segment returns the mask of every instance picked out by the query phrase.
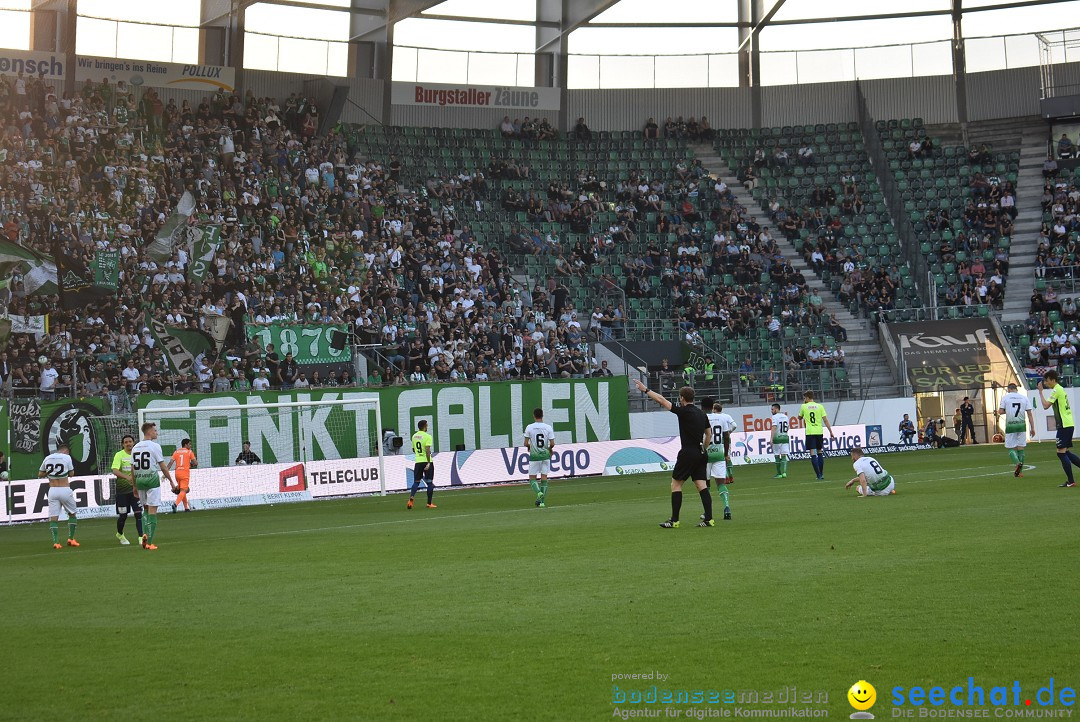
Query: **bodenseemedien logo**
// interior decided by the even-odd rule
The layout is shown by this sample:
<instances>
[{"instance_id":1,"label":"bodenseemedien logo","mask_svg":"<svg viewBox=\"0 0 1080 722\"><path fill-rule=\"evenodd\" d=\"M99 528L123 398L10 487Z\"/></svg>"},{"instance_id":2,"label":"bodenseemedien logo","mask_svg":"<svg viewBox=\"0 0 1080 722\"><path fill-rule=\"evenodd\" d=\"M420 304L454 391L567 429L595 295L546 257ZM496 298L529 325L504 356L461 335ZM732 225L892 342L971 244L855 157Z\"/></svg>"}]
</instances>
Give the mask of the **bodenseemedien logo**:
<instances>
[{"instance_id":1,"label":"bodenseemedien logo","mask_svg":"<svg viewBox=\"0 0 1080 722\"><path fill-rule=\"evenodd\" d=\"M864 680L858 680L848 691L847 696L850 704L857 711L850 715L850 719L874 719L874 715L868 711L874 706L876 699L876 689L868 682Z\"/></svg>"}]
</instances>

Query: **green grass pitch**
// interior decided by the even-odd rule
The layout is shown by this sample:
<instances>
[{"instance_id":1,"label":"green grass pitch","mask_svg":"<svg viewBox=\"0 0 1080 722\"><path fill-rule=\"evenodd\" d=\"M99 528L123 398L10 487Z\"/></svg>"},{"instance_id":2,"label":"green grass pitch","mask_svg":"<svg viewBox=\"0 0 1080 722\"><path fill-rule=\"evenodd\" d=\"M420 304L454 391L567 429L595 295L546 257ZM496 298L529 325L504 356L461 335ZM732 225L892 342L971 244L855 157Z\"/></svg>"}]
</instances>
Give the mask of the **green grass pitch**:
<instances>
[{"instance_id":1,"label":"green grass pitch","mask_svg":"<svg viewBox=\"0 0 1080 722\"><path fill-rule=\"evenodd\" d=\"M739 468L732 494L734 521L694 529L701 503L692 491L685 496L682 529L667 531L657 527L669 514L668 482L662 474L553 482L546 510L535 509L529 487L516 486L440 492L437 509L405 510L404 495L160 516L157 553L116 545L113 520L83 521L78 529L82 548L53 551L45 524L0 529L0 719L138 719L595 720L612 718L612 675L657 672L668 676L659 686L675 689L827 690L829 718L848 718L847 688L862 678L878 687L877 719L889 718L888 690L897 685L1023 683L1080 686L1078 599L1080 489L1057 488L1064 476L1049 443L1030 446L1025 478L1015 479L1001 445L880 456L897 480L897 496L862 500L842 488L852 469L845 458L827 461L825 482L814 481L809 462L792 462L787 480L772 480L773 465ZM620 682L621 689L657 682Z\"/></svg>"}]
</instances>

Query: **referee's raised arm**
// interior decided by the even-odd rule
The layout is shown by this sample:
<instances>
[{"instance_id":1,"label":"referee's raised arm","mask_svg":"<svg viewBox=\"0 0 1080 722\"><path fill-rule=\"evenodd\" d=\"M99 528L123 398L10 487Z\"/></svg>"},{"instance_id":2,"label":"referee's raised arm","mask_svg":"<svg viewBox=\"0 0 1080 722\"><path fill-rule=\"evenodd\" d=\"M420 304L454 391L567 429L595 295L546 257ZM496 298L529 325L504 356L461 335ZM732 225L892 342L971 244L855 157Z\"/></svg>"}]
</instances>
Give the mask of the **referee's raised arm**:
<instances>
[{"instance_id":1,"label":"referee's raised arm","mask_svg":"<svg viewBox=\"0 0 1080 722\"><path fill-rule=\"evenodd\" d=\"M638 379L634 379L634 383L638 391L646 394L646 396L660 405L666 410L671 410L672 406L671 402L660 394L654 391L649 390L647 386Z\"/></svg>"}]
</instances>

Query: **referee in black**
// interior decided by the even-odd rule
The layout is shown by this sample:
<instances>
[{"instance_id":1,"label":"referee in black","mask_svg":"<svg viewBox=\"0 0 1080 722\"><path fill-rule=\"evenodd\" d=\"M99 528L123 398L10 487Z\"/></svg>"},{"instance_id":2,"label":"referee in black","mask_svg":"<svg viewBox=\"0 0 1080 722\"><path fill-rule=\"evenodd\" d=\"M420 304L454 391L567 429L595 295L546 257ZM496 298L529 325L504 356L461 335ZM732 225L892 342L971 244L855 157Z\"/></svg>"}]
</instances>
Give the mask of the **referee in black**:
<instances>
[{"instance_id":1,"label":"referee in black","mask_svg":"<svg viewBox=\"0 0 1080 722\"><path fill-rule=\"evenodd\" d=\"M649 390L640 380L635 380L636 388L654 401L678 417L681 446L672 475L671 492L671 518L660 524L661 528L671 529L680 527L679 517L682 501L682 486L687 479L693 480L699 492L704 511L703 517L697 527L714 527L715 523L712 513L712 501L707 484L707 457L705 449L711 444L712 431L706 413L694 405L694 389L684 385L679 392L680 405L675 406L660 394Z\"/></svg>"}]
</instances>

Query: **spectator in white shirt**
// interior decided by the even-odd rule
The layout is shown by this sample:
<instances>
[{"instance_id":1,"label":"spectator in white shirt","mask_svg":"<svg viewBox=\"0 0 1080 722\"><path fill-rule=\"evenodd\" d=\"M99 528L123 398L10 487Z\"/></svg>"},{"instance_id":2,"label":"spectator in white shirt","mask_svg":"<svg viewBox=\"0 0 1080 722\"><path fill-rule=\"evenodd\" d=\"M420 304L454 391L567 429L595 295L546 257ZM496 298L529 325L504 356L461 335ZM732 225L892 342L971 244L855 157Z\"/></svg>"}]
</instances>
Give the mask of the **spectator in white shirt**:
<instances>
[{"instance_id":1,"label":"spectator in white shirt","mask_svg":"<svg viewBox=\"0 0 1080 722\"><path fill-rule=\"evenodd\" d=\"M60 375L58 371L53 366L52 361L47 361L41 372L39 387L42 398L49 399L55 398L55 393L56 385Z\"/></svg>"}]
</instances>

